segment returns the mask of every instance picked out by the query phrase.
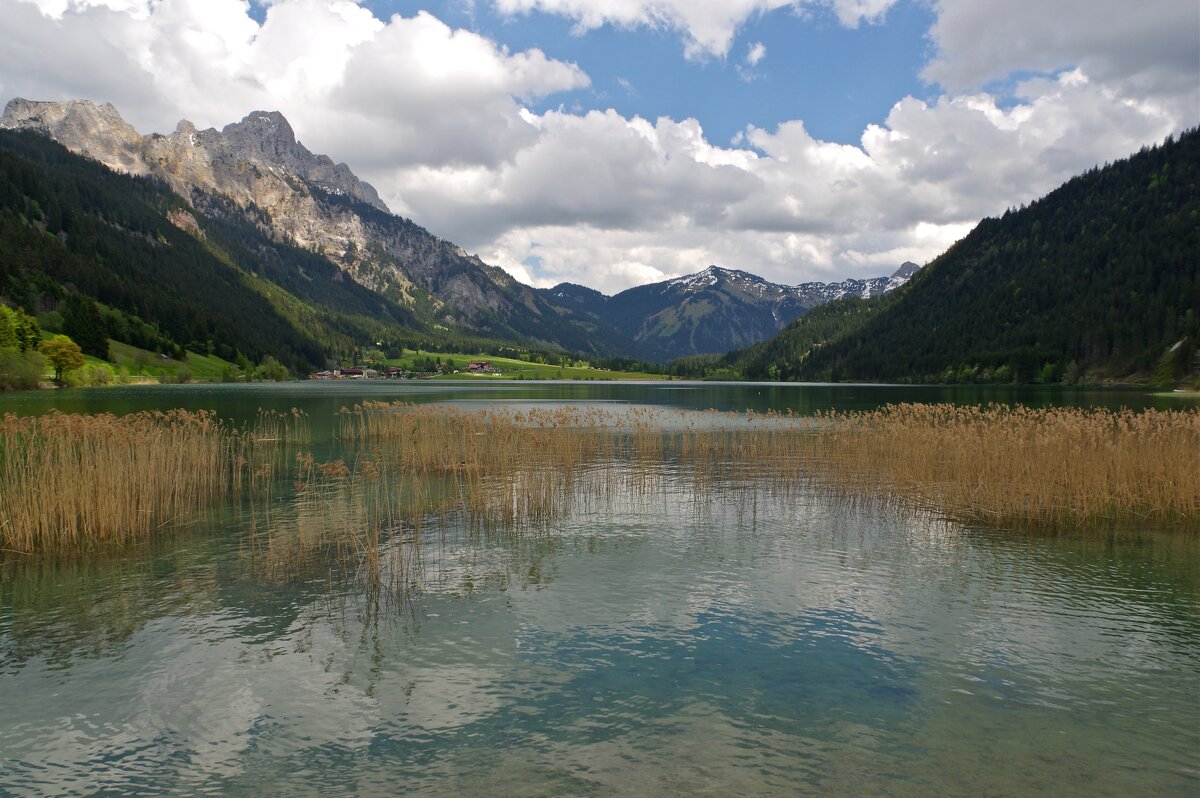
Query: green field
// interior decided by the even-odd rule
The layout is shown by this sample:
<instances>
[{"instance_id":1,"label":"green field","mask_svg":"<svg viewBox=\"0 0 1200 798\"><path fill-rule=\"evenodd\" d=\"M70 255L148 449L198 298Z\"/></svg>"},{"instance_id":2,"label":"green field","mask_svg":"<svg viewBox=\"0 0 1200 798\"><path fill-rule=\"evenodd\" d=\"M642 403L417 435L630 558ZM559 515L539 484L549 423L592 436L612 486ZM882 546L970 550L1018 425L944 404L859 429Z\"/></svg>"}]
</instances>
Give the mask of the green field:
<instances>
[{"instance_id":1,"label":"green field","mask_svg":"<svg viewBox=\"0 0 1200 798\"><path fill-rule=\"evenodd\" d=\"M107 361L88 355L84 355L84 367L68 376L68 383L82 386L91 385L126 384L141 382L160 382L219 381L228 373L239 374L237 367L218 357L187 352L184 360L165 357L158 353L110 340L109 351L112 361ZM52 375L48 371L47 380Z\"/></svg>"},{"instance_id":2,"label":"green field","mask_svg":"<svg viewBox=\"0 0 1200 798\"><path fill-rule=\"evenodd\" d=\"M592 381L645 379L650 380L670 379L662 375L637 372L622 372L595 368L578 360L567 364L530 362L518 358L409 350L404 350L404 356L380 361L387 366L397 366L415 372L425 372L431 364L439 361L445 365L445 373L432 378L442 380L493 380L500 379ZM126 384L141 382L213 382L243 375L237 366L215 356L203 355L189 351L183 360L166 357L158 353L110 339L109 346L111 362L85 355L85 366L67 378L71 384L82 386L91 385ZM488 360L494 369L493 373L472 373L467 370L470 362Z\"/></svg>"},{"instance_id":3,"label":"green field","mask_svg":"<svg viewBox=\"0 0 1200 798\"><path fill-rule=\"evenodd\" d=\"M634 372L620 372L594 368L578 362L568 365L531 362L519 359L479 354L475 355L408 350L404 350L403 357L385 360L386 364L416 371L426 370L427 358L447 364L446 372L434 379L465 380L513 379L546 380L624 380L637 379L658 380L667 379L663 375ZM488 360L496 371L490 374L469 373L467 369L470 362Z\"/></svg>"},{"instance_id":4,"label":"green field","mask_svg":"<svg viewBox=\"0 0 1200 798\"><path fill-rule=\"evenodd\" d=\"M110 340L110 353L115 365L128 373L152 376L164 376L179 377L185 370L190 373L192 379L201 380L220 380L223 373L233 365L219 357L187 352L184 360L169 358L126 344Z\"/></svg>"}]
</instances>

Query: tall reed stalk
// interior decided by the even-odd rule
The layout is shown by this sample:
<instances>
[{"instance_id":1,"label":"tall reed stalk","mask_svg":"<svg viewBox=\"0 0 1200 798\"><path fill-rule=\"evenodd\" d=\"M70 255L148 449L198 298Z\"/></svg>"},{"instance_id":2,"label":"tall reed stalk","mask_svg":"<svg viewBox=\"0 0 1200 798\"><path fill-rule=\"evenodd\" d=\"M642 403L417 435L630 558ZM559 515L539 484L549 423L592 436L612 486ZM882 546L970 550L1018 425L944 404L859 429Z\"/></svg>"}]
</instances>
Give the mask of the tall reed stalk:
<instances>
[{"instance_id":1,"label":"tall reed stalk","mask_svg":"<svg viewBox=\"0 0 1200 798\"><path fill-rule=\"evenodd\" d=\"M143 538L158 528L187 515L226 490L231 450L226 429L211 413L174 411L125 416L52 414L33 418L5 417L0 426L0 526L4 548L19 552L76 550L99 544L124 543Z\"/></svg>"},{"instance_id":2,"label":"tall reed stalk","mask_svg":"<svg viewBox=\"0 0 1200 798\"><path fill-rule=\"evenodd\" d=\"M1129 520L1195 527L1200 521L1200 411L1124 411L896 404L873 412L833 412L809 418L778 414L680 413L673 431L665 431L663 414L636 412L618 419L599 410L570 408L512 413L493 411L472 412L448 407L368 403L341 412L341 435L346 441L374 448L377 462L410 475L451 474L458 485L459 508L473 519L509 525L549 521L568 513L581 496L642 495L661 489L664 476L685 481L695 497L713 499L760 490L786 499L820 487L856 501L880 501L934 513L953 520L1001 525L1028 524L1085 526Z\"/></svg>"},{"instance_id":3,"label":"tall reed stalk","mask_svg":"<svg viewBox=\"0 0 1200 798\"><path fill-rule=\"evenodd\" d=\"M1196 526L1200 521L1200 412L1147 410L1143 412L994 406L989 408L907 404L865 413L834 413L823 417L829 426L819 438L815 461L821 477L849 492L881 496L958 519L1001 525L1055 525L1088 526L1117 521L1149 521L1159 524Z\"/></svg>"},{"instance_id":4,"label":"tall reed stalk","mask_svg":"<svg viewBox=\"0 0 1200 798\"><path fill-rule=\"evenodd\" d=\"M308 420L300 413L262 413L248 426L233 428L205 411L27 418L5 417L0 424L0 541L8 552L66 552L142 540L159 529L185 521L219 499L248 495L269 524L279 486L293 485L295 534L268 537L268 544L296 553L329 546L371 567L381 538L407 528L415 542L426 520L459 521L490 529L544 528L576 511L612 502L653 498L667 489L687 491L697 502L754 500L759 495L798 501L818 490L857 502L883 502L958 521L1001 525L1089 526L1142 521L1197 529L1200 524L1200 411L1122 411L896 404L874 412L828 413L814 417L635 410L618 415L588 407L523 411L471 411L443 406L367 403L339 411L339 437L351 451L347 459L318 464L305 450Z\"/></svg>"},{"instance_id":5,"label":"tall reed stalk","mask_svg":"<svg viewBox=\"0 0 1200 798\"><path fill-rule=\"evenodd\" d=\"M0 546L7 554L62 553L142 541L158 530L186 523L219 498L248 491L269 492L287 448L305 438L308 426L302 413L262 413L252 424L236 428L207 411L172 410L119 416L52 413L42 417L5 416L0 422Z\"/></svg>"}]
</instances>

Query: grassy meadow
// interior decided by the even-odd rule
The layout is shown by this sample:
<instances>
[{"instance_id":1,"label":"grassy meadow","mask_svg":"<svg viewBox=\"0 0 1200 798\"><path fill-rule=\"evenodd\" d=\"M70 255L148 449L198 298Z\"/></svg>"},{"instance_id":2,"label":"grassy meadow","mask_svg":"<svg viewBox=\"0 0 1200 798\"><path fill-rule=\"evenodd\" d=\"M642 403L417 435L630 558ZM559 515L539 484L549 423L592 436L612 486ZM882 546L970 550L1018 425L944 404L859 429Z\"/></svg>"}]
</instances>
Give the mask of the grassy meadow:
<instances>
[{"instance_id":1,"label":"grassy meadow","mask_svg":"<svg viewBox=\"0 0 1200 798\"><path fill-rule=\"evenodd\" d=\"M569 365L533 362L520 359L479 354L472 355L411 350L404 350L403 356L386 360L386 365L421 371L422 365L430 358L447 364L446 372L435 379L479 380L484 379L578 380L625 380L636 379L659 380L666 378L660 374L612 371L594 368L575 362ZM496 374L476 374L467 372L470 362L483 360L491 362Z\"/></svg>"},{"instance_id":2,"label":"grassy meadow","mask_svg":"<svg viewBox=\"0 0 1200 798\"><path fill-rule=\"evenodd\" d=\"M266 539L281 535L293 545L322 546L365 556L387 530L450 521L513 531L544 527L579 510L611 501L651 497L666 489L688 491L698 501L731 501L762 495L793 501L817 493L839 502L878 503L955 522L1003 528L1083 529L1146 523L1195 532L1200 525L1200 410L1124 411L901 404L870 412L836 412L810 417L770 414L636 410L618 415L602 409L568 407L551 410L466 410L440 405L366 403L340 410L337 421L340 458L322 462L313 455L304 414L261 413L254 423L236 427L204 412L141 413L125 417L53 414L36 418L5 417L0 424L0 540L8 554L59 554L140 542L166 528L178 528L232 502L246 502L259 516L272 518Z\"/></svg>"},{"instance_id":3,"label":"grassy meadow","mask_svg":"<svg viewBox=\"0 0 1200 798\"><path fill-rule=\"evenodd\" d=\"M237 373L234 365L218 357L187 351L183 359L170 358L155 352L116 341L109 340L109 362L85 353L83 367L67 374L65 383L79 387L150 383L209 382L221 381L227 374ZM54 377L51 369L44 375L48 382Z\"/></svg>"},{"instance_id":4,"label":"grassy meadow","mask_svg":"<svg viewBox=\"0 0 1200 798\"><path fill-rule=\"evenodd\" d=\"M183 360L162 357L161 355L126 344L110 340L110 353L114 365L125 372L130 374L179 379L185 373L192 379L199 381L219 381L232 364L214 355L204 355L188 351Z\"/></svg>"}]
</instances>

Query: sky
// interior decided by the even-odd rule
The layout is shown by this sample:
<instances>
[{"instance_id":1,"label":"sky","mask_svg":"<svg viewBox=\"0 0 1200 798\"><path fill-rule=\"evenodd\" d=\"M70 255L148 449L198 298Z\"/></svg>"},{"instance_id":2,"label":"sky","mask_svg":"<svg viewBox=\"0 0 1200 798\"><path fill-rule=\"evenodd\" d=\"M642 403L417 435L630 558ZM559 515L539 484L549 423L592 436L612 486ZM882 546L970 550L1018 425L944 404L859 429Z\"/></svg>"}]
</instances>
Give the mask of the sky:
<instances>
[{"instance_id":1,"label":"sky","mask_svg":"<svg viewBox=\"0 0 1200 798\"><path fill-rule=\"evenodd\" d=\"M926 264L985 217L1030 202L1080 172L1200 124L1200 3L1190 0L593 0L0 0L0 97L111 102L142 132L171 132L180 119L219 128L257 110L281 110L309 149L347 163L398 212L534 286L573 281L610 293L717 265L747 270L782 284L891 274L906 259Z\"/></svg>"}]
</instances>

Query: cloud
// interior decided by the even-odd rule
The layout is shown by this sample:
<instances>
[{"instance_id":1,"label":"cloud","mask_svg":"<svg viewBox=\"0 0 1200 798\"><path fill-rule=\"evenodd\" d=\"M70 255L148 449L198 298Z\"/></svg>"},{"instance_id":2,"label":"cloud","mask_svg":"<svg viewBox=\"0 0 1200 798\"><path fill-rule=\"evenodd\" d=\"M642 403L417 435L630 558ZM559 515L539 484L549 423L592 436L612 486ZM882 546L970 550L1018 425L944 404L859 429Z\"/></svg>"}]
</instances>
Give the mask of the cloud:
<instances>
[{"instance_id":1,"label":"cloud","mask_svg":"<svg viewBox=\"0 0 1200 798\"><path fill-rule=\"evenodd\" d=\"M1134 37L1184 42L1167 48L1175 54L1196 48L1195 38L1163 30L1170 23L1194 32L1183 3L1136 23L1128 18L1139 12L1114 8L1114 20L1096 25L1082 9L1041 5L1020 26L992 4L966 2L942 9L931 35L940 50L925 74L953 88L929 103L910 97L899 100L883 123L867 127L857 147L815 140L798 119L768 131L750 127L726 150L709 144L695 120L648 122L592 115L570 119L543 117L539 142L500 171L474 173L471 190L489 198L473 228L487 233L473 239L467 225L455 232L496 260L538 259L535 280L548 284L567 278L611 289L634 277L627 264L636 263L663 274L684 274L715 261L747 268L782 281L886 273L903 260L928 261L972 228L977 219L1042 195L1075 174L1200 121L1197 102L1187 100L1195 79L1148 81L1155 74L1095 29L1140 31ZM584 28L604 24L654 24L682 29L694 45L723 53L738 25L753 14L769 11L766 4L724 4L720 13L701 4L688 4L689 12L667 3L574 4L568 0L511 0L509 11L536 9L575 17ZM422 191L405 195L451 230L458 201L440 203L443 181L422 181ZM845 25L878 20L893 3L864 1L829 3ZM576 180L567 185L525 179L532 174L588 174L589 167L573 162L583 147L613 180ZM976 83L1043 68L1053 74L1016 83L1001 96L978 90ZM987 42L975 51L996 54L972 78L971 39ZM1053 54L1042 60L1004 55L1023 51L1022 36L1043 42L1031 51ZM982 26L955 38L966 19ZM751 43L745 63L751 65L760 52ZM634 168L614 173L611 165L618 162ZM571 195L585 185L586 203ZM1035 7L1021 0L1017 16ZM1064 43L1056 53L1048 38ZM1171 60L1197 62L1195 55Z\"/></svg>"},{"instance_id":2,"label":"cloud","mask_svg":"<svg viewBox=\"0 0 1200 798\"><path fill-rule=\"evenodd\" d=\"M221 126L255 109L282 110L309 146L365 170L402 163L496 163L534 139L536 132L520 115L521 101L589 85L588 77L574 64L551 59L536 49L515 53L474 32L453 29L428 13L379 21L368 9L348 0L274 0L261 25L251 17L245 0L163 0L152 5L127 1L122 11L94 2L42 0L49 12L21 0L0 0L0 27L17 33L0 53L0 90L41 99L87 98L112 102L141 130L171 130L182 116L202 126Z\"/></svg>"},{"instance_id":3,"label":"cloud","mask_svg":"<svg viewBox=\"0 0 1200 798\"><path fill-rule=\"evenodd\" d=\"M356 47L343 72L339 88L329 103L335 112L330 127L340 118L345 129L336 135L339 143L357 153L364 167L411 162L429 165L460 163L495 165L535 139L536 132L521 115L519 102L589 85L588 77L574 65L550 59L537 49L513 54L473 32L453 30L427 12L421 12L412 19L395 18L368 41Z\"/></svg>"},{"instance_id":4,"label":"cloud","mask_svg":"<svg viewBox=\"0 0 1200 798\"><path fill-rule=\"evenodd\" d=\"M856 27L864 21L874 23L879 22L890 8L895 4L898 0L834 0L823 4L831 6L834 12L842 24L848 27Z\"/></svg>"},{"instance_id":5,"label":"cloud","mask_svg":"<svg viewBox=\"0 0 1200 798\"><path fill-rule=\"evenodd\" d=\"M877 22L897 0L491 0L500 14L513 15L538 12L563 16L574 20L580 33L607 25L629 28L636 27L662 28L679 31L683 35L686 55L691 59L711 56L724 57L728 52L738 30L750 20L780 9L803 10L809 7L831 8L842 24L853 28L863 21Z\"/></svg>"},{"instance_id":6,"label":"cloud","mask_svg":"<svg viewBox=\"0 0 1200 798\"><path fill-rule=\"evenodd\" d=\"M1188 96L1193 112L1200 97L1200 34L1200 5L1193 0L1158 0L1148 3L1131 3L1124 0L1008 0L1000 6L991 0L938 0L935 5L936 20L929 34L938 51L922 75L954 92L977 88L992 80L1003 80L1016 71L1057 72L1065 68L1079 67L1095 81L1120 83L1128 90L1152 96Z\"/></svg>"},{"instance_id":7,"label":"cloud","mask_svg":"<svg viewBox=\"0 0 1200 798\"><path fill-rule=\"evenodd\" d=\"M103 7L118 11L123 11L143 18L147 15L149 8L148 0L24 0L38 7L44 14L60 19L68 9L77 10L92 7Z\"/></svg>"},{"instance_id":8,"label":"cloud","mask_svg":"<svg viewBox=\"0 0 1200 798\"><path fill-rule=\"evenodd\" d=\"M964 234L982 217L1043 195L1071 176L1178 130L1180 119L1154 104L1138 103L1076 70L1054 79L1034 79L1017 87L1018 103L1003 107L989 94L947 95L930 104L910 97L896 103L884 123L867 127L858 146L816 140L798 120L769 129L747 128L738 145L724 148L709 143L697 121L627 119L612 111L579 116L555 111L531 117L540 132L536 142L496 169L411 169L391 179L408 211L493 262L515 264L537 259L531 275L540 285L569 280L615 291L640 275L689 273L714 262L744 268L783 282L890 273L902 260L928 261Z\"/></svg>"},{"instance_id":9,"label":"cloud","mask_svg":"<svg viewBox=\"0 0 1200 798\"><path fill-rule=\"evenodd\" d=\"M501 226L475 243L487 258L517 260L538 256L542 283L572 280L608 289L624 287L630 275L624 264L639 263L667 275L687 274L711 263L740 266L781 282L887 274L904 260L926 262L969 231L980 218L1043 195L1074 174L1160 138L1179 126L1175 117L1092 82L1077 70L1055 79L1036 79L1019 86L1020 102L1004 109L990 95L945 96L933 104L906 97L893 108L884 124L868 127L859 146L821 142L795 120L768 131L748 127L739 148L721 149L707 143L696 121L678 122L583 118L572 121L598 161L644 164L610 182L587 180L560 187L550 183L526 186L527 195L489 187L521 181L527 169L504 175L477 175L475 190L498 199L487 214ZM540 173L574 172L576 165L551 146L539 143ZM654 161L673 164L673 203L664 207L665 176L647 168ZM569 208L577 191L587 193L587 206L574 205L575 214L555 218L540 209ZM642 133L625 137L620 156L607 145L617 139L620 124ZM545 138L558 138L555 120L546 118ZM453 199L443 206L445 226L452 227ZM420 196L422 209L438 205L432 196Z\"/></svg>"},{"instance_id":10,"label":"cloud","mask_svg":"<svg viewBox=\"0 0 1200 798\"><path fill-rule=\"evenodd\" d=\"M766 56L766 48L764 44L760 42L755 42L748 47L742 63L736 66L737 73L741 80L749 82L760 76L755 67Z\"/></svg>"},{"instance_id":11,"label":"cloud","mask_svg":"<svg viewBox=\"0 0 1200 798\"><path fill-rule=\"evenodd\" d=\"M1043 43L1021 56L1020 30L1005 15L1026 13L1024 0L1002 9L968 1L941 9L932 33L937 52L926 73L943 88L934 99L902 98L854 144L821 141L797 118L769 128L748 127L727 147L711 143L696 119L627 117L611 109L530 111L531 101L590 85L581 68L533 49L515 52L480 34L450 27L428 12L382 20L351 0L273 0L261 25L243 0L38 0L0 0L0 27L11 33L0 53L0 92L40 99L86 98L113 102L140 130L172 130L180 117L218 127L256 109L280 109L309 148L345 162L378 187L391 207L531 283L580 282L610 291L719 263L788 283L888 273L904 260L928 261L980 219L1042 195L1074 174L1200 122L1195 81L1180 76L1187 49L1174 29L1188 14L1146 11L1160 31L1164 57L1154 64L1145 52L1153 36L1130 21L1130 43L1111 42L1116 23L1062 15L1057 4L1043 4L1044 26L1024 33ZM580 0L496 0L511 13L538 11L574 15L582 26L652 24L678 29L706 53L726 52L738 27L754 15L797 4L764 0L584 3ZM823 2L847 25L878 19L892 3L885 0ZM1016 70L1034 75L997 93L981 87ZM761 63L766 47L748 42L740 67ZM995 38L972 51L966 43L988 23Z\"/></svg>"}]
</instances>

